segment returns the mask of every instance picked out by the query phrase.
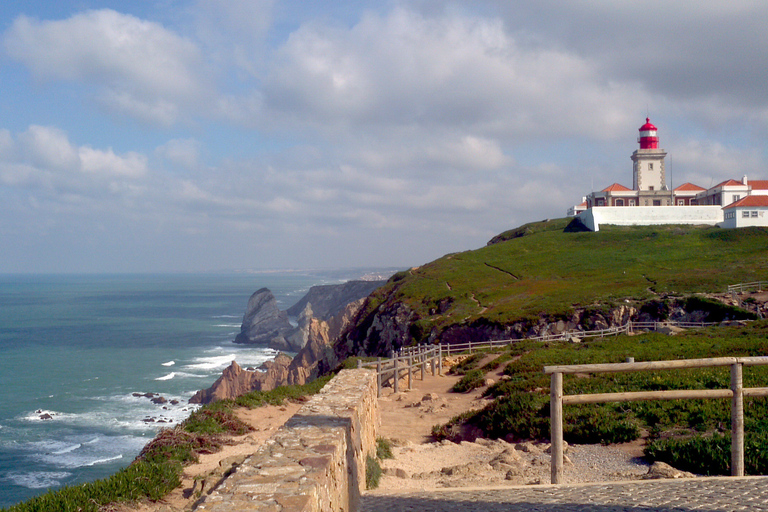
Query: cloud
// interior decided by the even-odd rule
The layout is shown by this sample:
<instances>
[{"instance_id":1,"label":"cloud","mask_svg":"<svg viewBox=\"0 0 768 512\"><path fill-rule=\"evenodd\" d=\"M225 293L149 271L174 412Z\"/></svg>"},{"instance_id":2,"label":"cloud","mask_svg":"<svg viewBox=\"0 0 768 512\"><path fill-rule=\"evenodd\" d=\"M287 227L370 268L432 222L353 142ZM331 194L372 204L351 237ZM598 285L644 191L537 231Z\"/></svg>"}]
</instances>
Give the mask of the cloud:
<instances>
[{"instance_id":1,"label":"cloud","mask_svg":"<svg viewBox=\"0 0 768 512\"><path fill-rule=\"evenodd\" d=\"M212 59L225 65L233 64L253 75L258 74L266 51L264 41L273 21L274 0L199 0L190 9L194 20L197 37L206 48Z\"/></svg>"},{"instance_id":2,"label":"cloud","mask_svg":"<svg viewBox=\"0 0 768 512\"><path fill-rule=\"evenodd\" d=\"M180 105L188 105L204 93L204 82L199 74L202 60L199 50L195 44L158 24L107 9L87 11L59 21L42 21L22 15L15 20L2 39L6 54L25 65L40 79L81 82L95 86L102 101L115 110L140 118L166 124L177 121Z\"/></svg>"},{"instance_id":3,"label":"cloud","mask_svg":"<svg viewBox=\"0 0 768 512\"><path fill-rule=\"evenodd\" d=\"M0 132L0 142L7 150L0 152L0 156L7 155L0 163L3 168L3 179L7 184L32 183L43 185L48 189L75 190L103 189L112 185L112 190L121 189L114 185L122 180L134 180L145 176L148 171L148 160L144 155L134 152L117 155L112 148L98 150L88 146L77 147L71 143L66 132L58 128L32 125L14 141L8 131Z\"/></svg>"},{"instance_id":4,"label":"cloud","mask_svg":"<svg viewBox=\"0 0 768 512\"><path fill-rule=\"evenodd\" d=\"M199 141L192 139L173 139L158 147L155 152L171 163L187 168L192 168L197 166L200 158L200 145Z\"/></svg>"},{"instance_id":5,"label":"cloud","mask_svg":"<svg viewBox=\"0 0 768 512\"><path fill-rule=\"evenodd\" d=\"M462 127L479 135L500 137L571 136L584 134L584 120L607 127L604 134L612 134L611 128L627 121L626 113L615 106L645 97L644 93L631 84L604 81L593 64L575 53L545 45L524 44L508 31L500 19L451 14L441 14L429 17L404 8L397 8L385 15L365 14L360 22L348 29L317 23L307 23L291 34L277 55L275 67L265 81L262 105L269 119L275 117L307 124L365 127L380 126Z\"/></svg>"}]
</instances>

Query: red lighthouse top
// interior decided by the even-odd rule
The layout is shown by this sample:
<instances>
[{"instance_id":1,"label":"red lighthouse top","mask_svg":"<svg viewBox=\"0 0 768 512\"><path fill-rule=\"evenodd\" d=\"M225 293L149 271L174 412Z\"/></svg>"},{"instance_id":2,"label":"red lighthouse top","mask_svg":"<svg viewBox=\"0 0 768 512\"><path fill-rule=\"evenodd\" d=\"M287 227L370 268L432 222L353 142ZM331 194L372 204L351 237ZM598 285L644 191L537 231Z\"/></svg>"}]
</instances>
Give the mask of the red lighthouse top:
<instances>
[{"instance_id":1,"label":"red lighthouse top","mask_svg":"<svg viewBox=\"0 0 768 512\"><path fill-rule=\"evenodd\" d=\"M650 123L650 119L647 117L644 125L639 128L639 134L638 141L640 145L640 149L658 149L657 127Z\"/></svg>"}]
</instances>

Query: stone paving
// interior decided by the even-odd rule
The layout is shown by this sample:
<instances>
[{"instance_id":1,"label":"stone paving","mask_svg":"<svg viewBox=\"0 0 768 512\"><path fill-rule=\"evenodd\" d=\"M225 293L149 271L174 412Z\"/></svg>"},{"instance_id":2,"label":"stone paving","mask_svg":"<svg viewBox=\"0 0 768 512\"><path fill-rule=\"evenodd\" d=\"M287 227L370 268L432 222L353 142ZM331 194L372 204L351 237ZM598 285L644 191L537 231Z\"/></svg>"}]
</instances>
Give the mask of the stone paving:
<instances>
[{"instance_id":1,"label":"stone paving","mask_svg":"<svg viewBox=\"0 0 768 512\"><path fill-rule=\"evenodd\" d=\"M404 493L368 491L362 501L361 512L396 512L415 511L419 512L520 511L561 512L614 512L631 510L637 512L664 511L701 511L705 512L738 511L768 511L768 477L730 478L726 477L666 480L652 480L552 486L546 485L520 487L473 489L459 488L424 491L409 491Z\"/></svg>"}]
</instances>

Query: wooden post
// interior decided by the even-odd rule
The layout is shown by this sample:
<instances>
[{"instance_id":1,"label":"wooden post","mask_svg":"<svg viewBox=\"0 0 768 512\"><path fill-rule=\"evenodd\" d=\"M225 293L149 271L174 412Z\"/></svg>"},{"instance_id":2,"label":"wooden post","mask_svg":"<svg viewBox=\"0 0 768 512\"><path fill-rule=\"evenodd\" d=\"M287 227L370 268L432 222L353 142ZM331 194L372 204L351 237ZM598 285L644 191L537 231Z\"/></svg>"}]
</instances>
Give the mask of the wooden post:
<instances>
[{"instance_id":1,"label":"wooden post","mask_svg":"<svg viewBox=\"0 0 768 512\"><path fill-rule=\"evenodd\" d=\"M377 398L381 396L382 388L382 370L381 357L378 357L377 360Z\"/></svg>"},{"instance_id":2,"label":"wooden post","mask_svg":"<svg viewBox=\"0 0 768 512\"><path fill-rule=\"evenodd\" d=\"M551 445L550 449L551 455L551 484L562 484L563 460L563 431L562 404L563 393L562 388L563 374L558 372L551 375L551 393L550 414L551 420L550 437Z\"/></svg>"},{"instance_id":3,"label":"wooden post","mask_svg":"<svg viewBox=\"0 0 768 512\"><path fill-rule=\"evenodd\" d=\"M421 380L423 381L425 376L426 358L423 348L420 350L419 357L421 365L420 371L421 369Z\"/></svg>"},{"instance_id":4,"label":"wooden post","mask_svg":"<svg viewBox=\"0 0 768 512\"><path fill-rule=\"evenodd\" d=\"M438 371L441 376L442 376L442 344L441 342L438 346Z\"/></svg>"},{"instance_id":5,"label":"wooden post","mask_svg":"<svg viewBox=\"0 0 768 512\"><path fill-rule=\"evenodd\" d=\"M733 393L731 407L731 476L744 476L744 427L743 404L742 367L742 363L736 363L731 366L731 389Z\"/></svg>"},{"instance_id":6,"label":"wooden post","mask_svg":"<svg viewBox=\"0 0 768 512\"><path fill-rule=\"evenodd\" d=\"M431 363L432 377L436 376L437 372L437 360L436 356L437 352L437 349L433 347L431 350L432 357L431 358Z\"/></svg>"},{"instance_id":7,"label":"wooden post","mask_svg":"<svg viewBox=\"0 0 768 512\"><path fill-rule=\"evenodd\" d=\"M469 353L471 356L472 352L472 342L470 339L469 344Z\"/></svg>"},{"instance_id":8,"label":"wooden post","mask_svg":"<svg viewBox=\"0 0 768 512\"><path fill-rule=\"evenodd\" d=\"M362 368L362 363L361 359L358 359L357 362L357 368L360 369Z\"/></svg>"},{"instance_id":9,"label":"wooden post","mask_svg":"<svg viewBox=\"0 0 768 512\"><path fill-rule=\"evenodd\" d=\"M394 393L398 393L399 391L399 372L398 363L399 359L400 358L396 357L393 359L394 365L394 381L393 385Z\"/></svg>"},{"instance_id":10,"label":"wooden post","mask_svg":"<svg viewBox=\"0 0 768 512\"><path fill-rule=\"evenodd\" d=\"M408 359L408 390L412 390L412 382L413 374L412 376L413 360L413 356L409 354Z\"/></svg>"}]
</instances>

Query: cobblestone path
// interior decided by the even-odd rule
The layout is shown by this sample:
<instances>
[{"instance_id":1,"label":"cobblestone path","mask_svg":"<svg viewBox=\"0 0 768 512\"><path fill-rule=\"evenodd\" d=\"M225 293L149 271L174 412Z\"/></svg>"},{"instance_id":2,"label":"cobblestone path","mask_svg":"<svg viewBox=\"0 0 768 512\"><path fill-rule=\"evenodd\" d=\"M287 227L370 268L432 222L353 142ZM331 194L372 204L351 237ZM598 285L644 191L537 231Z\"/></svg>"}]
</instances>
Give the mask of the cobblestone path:
<instances>
[{"instance_id":1,"label":"cobblestone path","mask_svg":"<svg viewBox=\"0 0 768 512\"><path fill-rule=\"evenodd\" d=\"M468 489L445 489L430 491L412 491L400 493L370 491L363 496L361 512L413 512L526 511L555 512L614 512L631 510L637 512L664 511L702 511L706 512L737 511L768 511L768 477L750 477L738 478L719 477L676 480L653 480L612 483L532 486L508 488Z\"/></svg>"}]
</instances>

